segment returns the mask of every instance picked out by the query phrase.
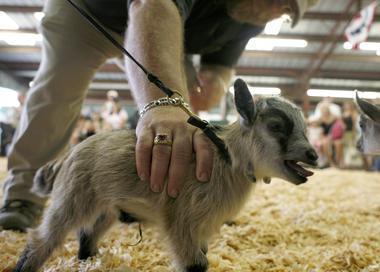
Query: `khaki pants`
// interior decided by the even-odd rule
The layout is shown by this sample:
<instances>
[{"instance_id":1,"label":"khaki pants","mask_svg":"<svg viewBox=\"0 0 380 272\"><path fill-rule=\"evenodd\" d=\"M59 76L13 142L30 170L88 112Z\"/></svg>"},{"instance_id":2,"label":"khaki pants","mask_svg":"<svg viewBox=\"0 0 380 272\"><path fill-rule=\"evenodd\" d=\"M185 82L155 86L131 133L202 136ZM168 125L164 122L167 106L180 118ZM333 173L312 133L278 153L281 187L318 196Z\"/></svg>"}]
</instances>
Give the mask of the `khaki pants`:
<instances>
[{"instance_id":1,"label":"khaki pants","mask_svg":"<svg viewBox=\"0 0 380 272\"><path fill-rule=\"evenodd\" d=\"M4 201L18 199L30 201L37 204L43 204L45 200L30 192L34 174L37 169L60 154L67 145L80 113L81 107L91 80L99 67L109 58L120 56L120 51L113 45L99 32L95 29L65 0L47 0L44 8L45 16L41 23L41 31L43 35L42 50L42 60L33 85L27 94L27 99L22 112L20 123L13 140L8 159L8 175L4 187ZM116 39L122 42L123 36L111 32ZM79 4L83 5L80 0L75 1Z\"/></svg>"}]
</instances>

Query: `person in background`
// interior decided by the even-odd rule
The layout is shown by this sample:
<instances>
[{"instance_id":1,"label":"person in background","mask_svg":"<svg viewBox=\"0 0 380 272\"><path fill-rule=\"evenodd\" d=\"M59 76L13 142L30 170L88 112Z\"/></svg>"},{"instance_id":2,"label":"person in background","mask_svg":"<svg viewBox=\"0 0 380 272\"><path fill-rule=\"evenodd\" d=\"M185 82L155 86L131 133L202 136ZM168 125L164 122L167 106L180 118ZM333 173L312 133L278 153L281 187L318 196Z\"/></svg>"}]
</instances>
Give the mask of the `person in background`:
<instances>
[{"instance_id":1,"label":"person in background","mask_svg":"<svg viewBox=\"0 0 380 272\"><path fill-rule=\"evenodd\" d=\"M102 117L101 118L101 113L96 111L93 111L91 114L91 118L93 122L94 128L96 133L99 133L103 131L104 129L104 121Z\"/></svg>"},{"instance_id":2,"label":"person in background","mask_svg":"<svg viewBox=\"0 0 380 272\"><path fill-rule=\"evenodd\" d=\"M341 117L337 116L331 128L330 135L333 145L333 157L334 161L332 164L341 169L345 167L344 160L344 149L343 140L345 132L345 126L343 121Z\"/></svg>"},{"instance_id":3,"label":"person in background","mask_svg":"<svg viewBox=\"0 0 380 272\"><path fill-rule=\"evenodd\" d=\"M87 116L81 115L77 121L77 125L73 132L70 142L71 146L74 146L79 143L91 136L96 134L97 133L96 128L94 122L90 116Z\"/></svg>"},{"instance_id":4,"label":"person in background","mask_svg":"<svg viewBox=\"0 0 380 272\"><path fill-rule=\"evenodd\" d=\"M343 106L342 120L343 120L345 128L343 143L345 156L345 160L346 167L357 167L361 164L360 160L361 156L359 152L356 147L356 143L358 138L359 120L359 115L355 105L352 101L344 101Z\"/></svg>"},{"instance_id":5,"label":"person in background","mask_svg":"<svg viewBox=\"0 0 380 272\"><path fill-rule=\"evenodd\" d=\"M105 102L103 107L102 112L111 112L113 109L115 102L115 101L119 100L119 95L117 91L115 90L109 90L107 93L107 98L106 102Z\"/></svg>"},{"instance_id":6,"label":"person in background","mask_svg":"<svg viewBox=\"0 0 380 272\"><path fill-rule=\"evenodd\" d=\"M342 119L345 125L345 142L349 145L355 146L356 145L357 133L357 128L359 120L358 121L359 115L355 105L352 101L345 101L343 104L343 110Z\"/></svg>"},{"instance_id":7,"label":"person in background","mask_svg":"<svg viewBox=\"0 0 380 272\"><path fill-rule=\"evenodd\" d=\"M326 157L327 161L325 165L322 165L322 167L333 166L342 166L343 156L343 150L342 141L344 130L343 123L340 118L331 113L330 106L328 103L324 103L319 107L320 115L318 120L318 124L322 127L322 136L321 140L322 146L322 155Z\"/></svg>"},{"instance_id":8,"label":"person in background","mask_svg":"<svg viewBox=\"0 0 380 272\"><path fill-rule=\"evenodd\" d=\"M107 131L114 130L116 130L126 128L128 117L128 115L126 111L121 106L118 93L114 90L112 90L107 93L107 100L105 104L104 109L101 115L104 123L103 125L103 129Z\"/></svg>"},{"instance_id":9,"label":"person in background","mask_svg":"<svg viewBox=\"0 0 380 272\"><path fill-rule=\"evenodd\" d=\"M332 97L324 97L316 106L315 110L313 115L318 118L320 118L322 113L322 108L327 106L328 107L330 112L333 116L340 117L342 116L342 111L340 106L334 102Z\"/></svg>"},{"instance_id":10,"label":"person in background","mask_svg":"<svg viewBox=\"0 0 380 272\"><path fill-rule=\"evenodd\" d=\"M295 25L315 0L232 0L209 1L187 0L73 0L97 19L148 70L156 75L169 87L177 92L197 110L209 109L224 94L234 72L234 68L249 39L260 34L266 23L285 14L290 15ZM46 201L30 191L35 172L41 166L60 155L69 141L90 83L96 72L108 59L120 56L120 51L89 23L66 0L45 0L43 9L45 16L41 22L43 59L28 96L19 127L14 138L8 159L8 176L5 181L3 206L0 210L0 228L22 230L35 225ZM207 182L211 176L213 157L213 150L209 141L199 129L187 124L188 115L179 107L155 106L141 116L136 129L136 170L141 180L148 182L153 192L160 193L165 188L169 197L176 198L181 190L183 179L195 153L196 175L199 181ZM162 91L148 81L145 74L130 59L125 58L126 72L134 99L140 111L149 103L165 96ZM187 84L184 62L185 55L200 54L200 67L197 72L200 84Z\"/></svg>"}]
</instances>

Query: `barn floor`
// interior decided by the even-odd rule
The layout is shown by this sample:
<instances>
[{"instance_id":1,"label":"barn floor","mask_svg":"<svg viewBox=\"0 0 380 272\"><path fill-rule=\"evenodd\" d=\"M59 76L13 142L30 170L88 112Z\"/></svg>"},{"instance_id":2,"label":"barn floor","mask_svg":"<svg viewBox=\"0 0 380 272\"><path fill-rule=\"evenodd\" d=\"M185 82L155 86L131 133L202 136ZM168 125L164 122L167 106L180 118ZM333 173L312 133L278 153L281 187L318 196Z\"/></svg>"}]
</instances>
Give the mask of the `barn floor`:
<instances>
[{"instance_id":1,"label":"barn floor","mask_svg":"<svg viewBox=\"0 0 380 272\"><path fill-rule=\"evenodd\" d=\"M276 179L270 185L259 184L248 203L236 220L236 225L223 227L210 246L209 251L210 271L290 271L294 272L301 271L317 272L322 271L380 271L380 174L357 171L343 171L334 169L318 170L308 183L298 187ZM96 258L81 263L76 260L77 243L72 235L63 246L46 264L43 271L173 271L165 246L161 241L160 234L143 228L144 241L136 247L127 246L138 241L138 225L127 226L119 224L100 243L100 252ZM17 257L25 244L26 234L0 230L0 271L8 271L15 264ZM5 161L0 159L0 175L1 181L5 174Z\"/></svg>"}]
</instances>

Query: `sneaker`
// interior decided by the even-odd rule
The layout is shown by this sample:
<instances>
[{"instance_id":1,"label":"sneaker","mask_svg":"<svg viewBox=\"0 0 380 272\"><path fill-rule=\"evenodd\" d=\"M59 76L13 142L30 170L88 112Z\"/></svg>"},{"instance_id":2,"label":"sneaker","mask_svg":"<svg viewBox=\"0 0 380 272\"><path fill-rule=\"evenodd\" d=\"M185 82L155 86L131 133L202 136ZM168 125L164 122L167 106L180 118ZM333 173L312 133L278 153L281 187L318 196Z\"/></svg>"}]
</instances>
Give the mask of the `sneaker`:
<instances>
[{"instance_id":1,"label":"sneaker","mask_svg":"<svg viewBox=\"0 0 380 272\"><path fill-rule=\"evenodd\" d=\"M16 230L24 232L29 228L32 228L36 226L42 214L43 206L38 205L28 201L22 200L12 200L6 202L4 206L0 210L0 228L11 230Z\"/></svg>"}]
</instances>

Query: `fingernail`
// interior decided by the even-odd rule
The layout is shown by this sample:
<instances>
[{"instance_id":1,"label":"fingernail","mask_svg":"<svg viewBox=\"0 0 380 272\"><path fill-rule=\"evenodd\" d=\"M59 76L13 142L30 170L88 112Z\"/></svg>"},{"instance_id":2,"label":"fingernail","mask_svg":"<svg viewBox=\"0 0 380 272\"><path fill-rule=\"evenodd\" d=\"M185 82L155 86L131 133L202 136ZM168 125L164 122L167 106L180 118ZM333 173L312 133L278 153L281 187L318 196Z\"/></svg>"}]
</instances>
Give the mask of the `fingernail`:
<instances>
[{"instance_id":1,"label":"fingernail","mask_svg":"<svg viewBox=\"0 0 380 272\"><path fill-rule=\"evenodd\" d=\"M177 198L179 193L178 192L178 191L174 189L170 191L169 194L172 198Z\"/></svg>"},{"instance_id":2,"label":"fingernail","mask_svg":"<svg viewBox=\"0 0 380 272\"><path fill-rule=\"evenodd\" d=\"M153 184L152 186L151 184L151 190L154 192L159 193L161 191L159 186L157 184Z\"/></svg>"},{"instance_id":3,"label":"fingernail","mask_svg":"<svg viewBox=\"0 0 380 272\"><path fill-rule=\"evenodd\" d=\"M204 172L200 174L199 179L200 181L207 182L209 179L209 175L205 172Z\"/></svg>"}]
</instances>

